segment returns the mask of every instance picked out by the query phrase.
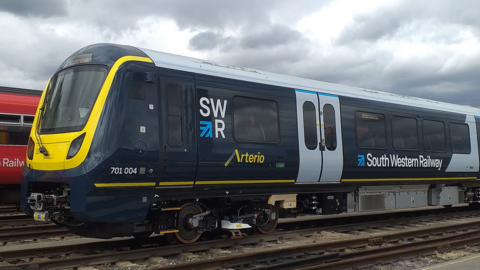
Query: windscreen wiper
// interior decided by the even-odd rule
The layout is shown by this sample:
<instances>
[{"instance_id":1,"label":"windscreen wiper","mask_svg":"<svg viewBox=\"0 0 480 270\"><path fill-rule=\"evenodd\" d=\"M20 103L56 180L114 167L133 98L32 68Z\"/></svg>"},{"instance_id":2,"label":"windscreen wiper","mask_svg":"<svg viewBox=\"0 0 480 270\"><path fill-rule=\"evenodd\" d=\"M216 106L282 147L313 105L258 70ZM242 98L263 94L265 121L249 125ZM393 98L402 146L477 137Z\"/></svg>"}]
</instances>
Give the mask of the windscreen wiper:
<instances>
[{"instance_id":1,"label":"windscreen wiper","mask_svg":"<svg viewBox=\"0 0 480 270\"><path fill-rule=\"evenodd\" d=\"M50 99L51 93L51 85L49 82L49 86L43 103L39 110L40 110L39 118L37 122L37 126L35 130L35 138L36 136L38 143L39 141L39 152L43 154L44 156L48 156L50 155L48 151L45 146L44 146L38 131L43 123L44 118L45 114L45 109L49 99Z\"/></svg>"}]
</instances>

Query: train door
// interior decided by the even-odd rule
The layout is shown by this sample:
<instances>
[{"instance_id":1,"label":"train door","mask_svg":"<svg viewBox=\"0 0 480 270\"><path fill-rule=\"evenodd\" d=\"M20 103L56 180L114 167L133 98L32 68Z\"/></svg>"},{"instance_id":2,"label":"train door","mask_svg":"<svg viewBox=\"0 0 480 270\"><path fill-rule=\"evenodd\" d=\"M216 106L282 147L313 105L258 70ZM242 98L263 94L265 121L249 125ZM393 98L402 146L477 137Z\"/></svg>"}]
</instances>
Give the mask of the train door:
<instances>
[{"instance_id":1,"label":"train door","mask_svg":"<svg viewBox=\"0 0 480 270\"><path fill-rule=\"evenodd\" d=\"M321 134L319 114L319 104L317 94L316 92L295 89L296 96L297 114L298 136L300 158L298 175L295 183L318 183L322 172L322 167Z\"/></svg>"},{"instance_id":2,"label":"train door","mask_svg":"<svg viewBox=\"0 0 480 270\"><path fill-rule=\"evenodd\" d=\"M479 156L479 161L480 159L480 116L475 116L476 129L477 139L478 150ZM480 180L480 170L477 175L477 180ZM473 137L472 139L471 137L472 143L473 146L473 140L475 140L475 137ZM479 165L480 167L480 164Z\"/></svg>"},{"instance_id":3,"label":"train door","mask_svg":"<svg viewBox=\"0 0 480 270\"><path fill-rule=\"evenodd\" d=\"M343 168L343 155L340 113L340 106L338 96L307 91L296 89L297 117L299 140L300 164L296 183L336 183L340 182Z\"/></svg>"},{"instance_id":4,"label":"train door","mask_svg":"<svg viewBox=\"0 0 480 270\"><path fill-rule=\"evenodd\" d=\"M325 183L340 182L343 169L343 150L341 128L340 106L338 96L334 95L318 93L321 124L321 146L323 165L320 182Z\"/></svg>"},{"instance_id":5,"label":"train door","mask_svg":"<svg viewBox=\"0 0 480 270\"><path fill-rule=\"evenodd\" d=\"M197 136L195 136L195 102L194 79L192 73L177 71L166 69L159 69L160 79L160 115L163 138L163 162L162 167L163 172L157 188L180 187L189 187L193 186L197 167Z\"/></svg>"}]
</instances>

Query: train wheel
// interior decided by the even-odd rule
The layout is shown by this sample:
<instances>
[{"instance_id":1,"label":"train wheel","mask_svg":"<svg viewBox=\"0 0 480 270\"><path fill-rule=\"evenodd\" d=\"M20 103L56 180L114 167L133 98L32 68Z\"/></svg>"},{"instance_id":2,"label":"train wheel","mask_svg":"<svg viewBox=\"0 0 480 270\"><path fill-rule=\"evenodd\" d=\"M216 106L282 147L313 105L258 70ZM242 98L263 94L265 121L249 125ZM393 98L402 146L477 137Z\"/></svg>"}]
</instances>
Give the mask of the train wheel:
<instances>
[{"instance_id":1,"label":"train wheel","mask_svg":"<svg viewBox=\"0 0 480 270\"><path fill-rule=\"evenodd\" d=\"M192 222L192 217L203 212L200 207L196 205L190 204L192 203L187 203L182 206L179 213L177 223L177 228L180 232L175 233L175 238L180 242L188 244L188 243L192 243L199 239L201 235L193 225Z\"/></svg>"},{"instance_id":2,"label":"train wheel","mask_svg":"<svg viewBox=\"0 0 480 270\"><path fill-rule=\"evenodd\" d=\"M265 214L265 220L268 220L267 223L261 226L256 227L257 231L263 234L268 234L274 231L278 223L279 217L279 211L278 207L270 205L268 209L264 209L266 210Z\"/></svg>"}]
</instances>

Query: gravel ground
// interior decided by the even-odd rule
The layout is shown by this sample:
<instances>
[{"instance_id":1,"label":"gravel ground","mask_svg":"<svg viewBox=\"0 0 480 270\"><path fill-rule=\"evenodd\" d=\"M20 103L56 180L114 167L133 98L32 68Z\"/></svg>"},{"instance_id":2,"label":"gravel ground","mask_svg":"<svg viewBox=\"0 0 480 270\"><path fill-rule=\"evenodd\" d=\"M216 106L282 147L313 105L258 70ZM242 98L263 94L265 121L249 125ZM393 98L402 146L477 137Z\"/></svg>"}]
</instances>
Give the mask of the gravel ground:
<instances>
[{"instance_id":1,"label":"gravel ground","mask_svg":"<svg viewBox=\"0 0 480 270\"><path fill-rule=\"evenodd\" d=\"M185 263L211 259L235 254L252 253L272 249L289 247L321 242L342 240L368 236L375 237L379 234L383 234L390 231L414 230L426 227L431 227L448 224L453 224L472 219L463 218L463 219L446 220L437 222L426 222L404 226L393 226L395 227L376 230L376 229L354 232L350 234L323 231L304 237L271 242L264 242L253 245L241 246L237 246L226 249L211 249L205 252L187 253L183 253L177 256L164 258L160 257L152 257L147 260L129 261L123 261L112 264L110 263L102 265L79 267L78 270L147 270L163 266L170 266ZM402 260L393 263L382 265L380 261L375 267L369 268L376 270L386 270L415 269L464 257L470 255L480 253L480 248L475 247L471 248L468 247L463 250L442 250L431 256L421 257L406 261ZM75 236L70 236L64 239L56 237L45 239L40 239L36 242L41 242L60 241L64 242L73 239L80 238ZM9 242L8 245L27 244L33 242L27 241L20 241L16 242ZM366 249L375 249L381 246L367 246ZM344 250L341 252L352 252L355 250ZM104 252L107 256L109 251ZM394 244L383 244L386 246Z\"/></svg>"}]
</instances>

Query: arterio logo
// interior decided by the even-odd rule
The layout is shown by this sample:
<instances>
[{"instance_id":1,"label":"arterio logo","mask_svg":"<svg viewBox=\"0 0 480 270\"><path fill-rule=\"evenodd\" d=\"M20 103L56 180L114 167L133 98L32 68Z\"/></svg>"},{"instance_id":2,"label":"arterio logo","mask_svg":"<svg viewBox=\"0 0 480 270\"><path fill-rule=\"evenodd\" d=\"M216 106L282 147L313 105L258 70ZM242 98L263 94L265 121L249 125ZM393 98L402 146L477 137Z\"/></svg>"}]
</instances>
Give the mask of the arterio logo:
<instances>
[{"instance_id":1,"label":"arterio logo","mask_svg":"<svg viewBox=\"0 0 480 270\"><path fill-rule=\"evenodd\" d=\"M358 167L365 167L363 166L372 167L380 167L384 168L391 167L400 167L413 168L417 167L430 168L436 168L439 170L441 169L443 161L442 159L435 159L428 156L419 155L418 157L410 157L406 156L402 157L396 154L389 154L391 155L384 154L380 156L373 156L370 152L366 155L357 155Z\"/></svg>"},{"instance_id":2,"label":"arterio logo","mask_svg":"<svg viewBox=\"0 0 480 270\"><path fill-rule=\"evenodd\" d=\"M226 160L225 167L227 167L228 166L235 156L236 156L238 164L239 163L264 163L265 157L259 152L256 154L250 154L247 152L244 154L240 154L236 148L235 150L227 161Z\"/></svg>"}]
</instances>

